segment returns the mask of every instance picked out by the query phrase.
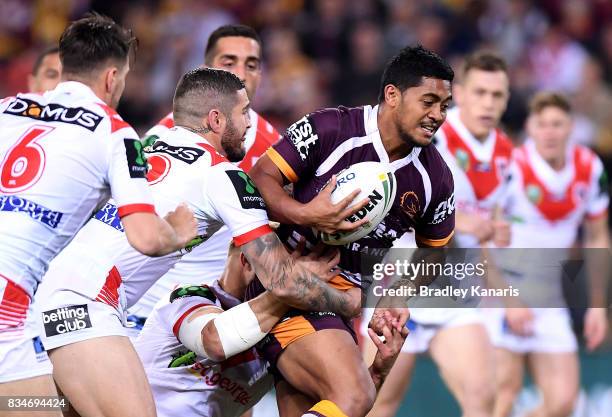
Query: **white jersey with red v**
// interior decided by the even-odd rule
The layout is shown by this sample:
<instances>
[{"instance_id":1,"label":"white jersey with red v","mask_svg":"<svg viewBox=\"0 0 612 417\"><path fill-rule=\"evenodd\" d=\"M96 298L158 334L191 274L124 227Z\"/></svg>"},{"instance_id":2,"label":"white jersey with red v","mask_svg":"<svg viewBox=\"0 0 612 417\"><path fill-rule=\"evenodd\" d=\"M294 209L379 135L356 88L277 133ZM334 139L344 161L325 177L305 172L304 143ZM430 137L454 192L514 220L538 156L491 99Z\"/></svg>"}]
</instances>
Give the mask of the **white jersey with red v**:
<instances>
[{"instance_id":1,"label":"white jersey with red v","mask_svg":"<svg viewBox=\"0 0 612 417\"><path fill-rule=\"evenodd\" d=\"M177 127L169 130L145 151L150 168L147 175L158 213L165 214L182 202L186 202L193 210L198 223L198 236L185 250L157 258L146 257L130 247L117 216L117 210L112 201L96 214L71 243L51 265L47 275L53 277L44 286L44 292L68 287L78 293L121 309L134 302L158 279L180 260L181 256L211 237L224 225L228 227L235 244L239 246L264 234L271 232L263 200L247 175L216 152L214 148L200 136L181 128ZM118 287L125 283L127 299L122 298L122 292Z\"/></svg>"},{"instance_id":2,"label":"white jersey with red v","mask_svg":"<svg viewBox=\"0 0 612 417\"><path fill-rule=\"evenodd\" d=\"M606 215L609 202L606 174L601 160L589 149L580 145L569 146L566 155L565 166L559 171L554 170L538 153L533 142L529 139L525 144L516 150L512 167L510 186L504 206L506 213L513 221L512 247L545 247L568 248L575 242L579 227L585 218L595 218Z\"/></svg>"},{"instance_id":3,"label":"white jersey with red v","mask_svg":"<svg viewBox=\"0 0 612 417\"><path fill-rule=\"evenodd\" d=\"M61 82L56 89L42 95L24 94L2 100L0 108L0 330L21 325L25 319L28 305L50 262L70 241L92 214L112 196L117 203L117 215L122 216L136 212L155 212L153 201L145 180L146 164L136 132L85 85L78 82Z\"/></svg>"},{"instance_id":4,"label":"white jersey with red v","mask_svg":"<svg viewBox=\"0 0 612 417\"><path fill-rule=\"evenodd\" d=\"M436 135L436 146L451 169L453 176L455 188L455 201L457 210L468 213L476 213L488 218L492 215L492 211L504 196L507 187L510 162L512 154L513 144L503 132L499 129L492 130L484 141L480 141L471 134L459 118L459 109L455 108L448 112L447 119ZM473 237L462 234L456 234L456 241L461 246L473 246L477 243Z\"/></svg>"},{"instance_id":5,"label":"white jersey with red v","mask_svg":"<svg viewBox=\"0 0 612 417\"><path fill-rule=\"evenodd\" d=\"M228 246L232 237L230 231L224 226L211 238L183 257L181 261L143 295L136 305L131 309L132 313L140 316L147 317L157 301L177 284L187 282L210 283L222 274L227 256ZM260 156L274 143L281 137L272 125L254 111L250 110L251 127L247 131L244 144L246 152L245 156L238 166L247 173ZM160 136L165 131L174 126L173 116L171 112L147 132L147 136L155 135Z\"/></svg>"}]
</instances>

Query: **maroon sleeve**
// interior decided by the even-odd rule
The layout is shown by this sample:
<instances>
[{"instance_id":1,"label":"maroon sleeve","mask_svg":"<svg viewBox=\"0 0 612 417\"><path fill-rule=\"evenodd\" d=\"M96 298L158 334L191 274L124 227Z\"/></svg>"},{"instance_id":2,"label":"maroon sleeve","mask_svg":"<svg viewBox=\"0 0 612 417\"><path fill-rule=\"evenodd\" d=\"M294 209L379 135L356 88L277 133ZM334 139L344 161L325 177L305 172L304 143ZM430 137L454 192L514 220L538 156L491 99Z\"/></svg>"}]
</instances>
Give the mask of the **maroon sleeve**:
<instances>
[{"instance_id":1,"label":"maroon sleeve","mask_svg":"<svg viewBox=\"0 0 612 417\"><path fill-rule=\"evenodd\" d=\"M432 194L431 201L415 230L417 244L421 247L441 247L446 245L450 240L454 233L455 225L455 207L454 184L452 174L450 170L439 154L439 163L436 159L436 168L427 170L430 174L432 189Z\"/></svg>"},{"instance_id":2,"label":"maroon sleeve","mask_svg":"<svg viewBox=\"0 0 612 417\"><path fill-rule=\"evenodd\" d=\"M334 109L321 110L305 116L290 126L282 136L280 140L267 151L268 155L287 179L291 182L296 182L301 178L311 176L320 165L338 145L341 140L340 135L341 130L343 138L351 134L342 127L341 109Z\"/></svg>"}]
</instances>

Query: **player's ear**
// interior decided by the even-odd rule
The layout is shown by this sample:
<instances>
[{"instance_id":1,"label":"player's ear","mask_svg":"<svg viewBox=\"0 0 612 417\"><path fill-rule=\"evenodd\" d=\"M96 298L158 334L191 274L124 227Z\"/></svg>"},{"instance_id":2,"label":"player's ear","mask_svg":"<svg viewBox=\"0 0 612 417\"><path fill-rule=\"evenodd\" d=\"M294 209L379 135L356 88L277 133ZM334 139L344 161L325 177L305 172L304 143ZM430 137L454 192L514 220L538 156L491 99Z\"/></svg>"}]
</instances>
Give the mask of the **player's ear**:
<instances>
[{"instance_id":1,"label":"player's ear","mask_svg":"<svg viewBox=\"0 0 612 417\"><path fill-rule=\"evenodd\" d=\"M113 93L115 84L116 84L119 71L117 67L113 66L107 68L104 72L104 86L106 94L112 95Z\"/></svg>"},{"instance_id":2,"label":"player's ear","mask_svg":"<svg viewBox=\"0 0 612 417\"><path fill-rule=\"evenodd\" d=\"M402 98L402 94L400 90L395 85L391 84L387 84L384 89L384 95L385 101L389 106L393 108L397 106L401 103Z\"/></svg>"},{"instance_id":3,"label":"player's ear","mask_svg":"<svg viewBox=\"0 0 612 417\"><path fill-rule=\"evenodd\" d=\"M244 254L242 252L240 255L240 260L243 267L246 275L247 275L247 278L251 278L251 274L254 274L254 270Z\"/></svg>"},{"instance_id":4,"label":"player's ear","mask_svg":"<svg viewBox=\"0 0 612 417\"><path fill-rule=\"evenodd\" d=\"M218 134L222 133L225 128L226 123L226 119L224 114L218 109L211 109L207 115L207 123L210 128L213 132Z\"/></svg>"}]
</instances>

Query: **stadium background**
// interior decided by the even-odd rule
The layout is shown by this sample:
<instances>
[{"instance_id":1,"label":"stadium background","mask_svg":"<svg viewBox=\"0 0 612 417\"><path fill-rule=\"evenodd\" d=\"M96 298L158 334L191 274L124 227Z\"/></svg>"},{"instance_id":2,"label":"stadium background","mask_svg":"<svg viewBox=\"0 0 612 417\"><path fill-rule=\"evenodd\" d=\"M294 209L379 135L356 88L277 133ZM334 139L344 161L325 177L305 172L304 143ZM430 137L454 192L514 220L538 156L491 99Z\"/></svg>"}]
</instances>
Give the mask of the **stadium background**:
<instances>
[{"instance_id":1,"label":"stadium background","mask_svg":"<svg viewBox=\"0 0 612 417\"><path fill-rule=\"evenodd\" d=\"M174 87L181 74L202 63L207 36L222 23L242 22L255 27L263 38L265 60L263 80L253 106L280 130L314 109L332 105L357 105L375 102L382 68L386 60L405 44L418 42L447 58L457 70L464 55L476 49L487 48L498 52L509 62L511 79L511 99L503 121L504 128L518 144L522 139L527 100L534 91L542 89L561 90L570 96L577 113L573 139L594 148L604 161L608 172L612 172L612 1L605 0L273 0L112 0L1 0L0 5L0 97L27 90L26 79L36 55L43 47L54 44L68 22L90 9L106 14L134 30L141 43L119 109L121 115L141 134L169 111ZM399 413L416 417L458 415L459 411L440 381L432 363L428 360L418 363L413 385ZM583 408L592 416L612 416L612 345L609 340L596 355L581 355L582 377L586 395ZM521 405L535 401L532 390L526 389L521 398Z\"/></svg>"}]
</instances>

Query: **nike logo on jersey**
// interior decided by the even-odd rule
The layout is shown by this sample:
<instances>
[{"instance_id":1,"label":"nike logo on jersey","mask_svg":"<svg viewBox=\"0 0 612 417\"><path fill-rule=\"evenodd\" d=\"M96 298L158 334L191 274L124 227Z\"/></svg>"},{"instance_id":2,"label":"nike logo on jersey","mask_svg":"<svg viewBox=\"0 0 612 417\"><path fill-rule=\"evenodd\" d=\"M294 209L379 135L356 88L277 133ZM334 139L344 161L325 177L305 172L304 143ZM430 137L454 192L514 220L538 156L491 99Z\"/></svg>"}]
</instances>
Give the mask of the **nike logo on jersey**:
<instances>
[{"instance_id":1,"label":"nike logo on jersey","mask_svg":"<svg viewBox=\"0 0 612 417\"><path fill-rule=\"evenodd\" d=\"M74 107L70 108L54 103L50 103L46 105L42 105L32 100L23 98L17 98L5 109L4 113L29 118L46 122L59 122L73 124L87 129L93 132L97 127L104 117L81 107Z\"/></svg>"}]
</instances>

